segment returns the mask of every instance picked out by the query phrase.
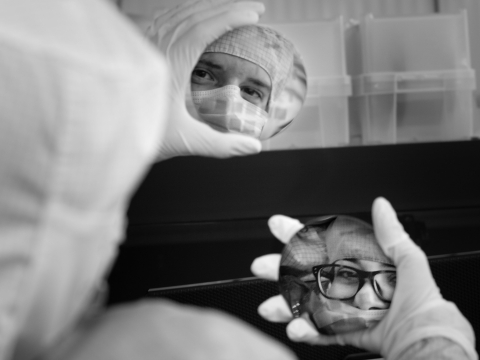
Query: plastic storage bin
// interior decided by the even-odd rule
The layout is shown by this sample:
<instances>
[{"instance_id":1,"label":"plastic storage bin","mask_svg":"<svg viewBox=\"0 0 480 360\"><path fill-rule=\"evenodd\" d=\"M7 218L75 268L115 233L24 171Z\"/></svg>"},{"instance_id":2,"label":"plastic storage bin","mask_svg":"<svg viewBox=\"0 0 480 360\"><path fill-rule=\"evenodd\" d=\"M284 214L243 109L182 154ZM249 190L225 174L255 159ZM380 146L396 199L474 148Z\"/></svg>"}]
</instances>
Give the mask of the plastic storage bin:
<instances>
[{"instance_id":1,"label":"plastic storage bin","mask_svg":"<svg viewBox=\"0 0 480 360\"><path fill-rule=\"evenodd\" d=\"M351 115L360 117L363 144L377 144L425 141L460 140L472 138L474 115L473 91L476 87L475 73L470 64L468 29L466 11L459 14L424 16L420 17L375 19L370 15L360 24L361 74L353 74L353 98L351 102ZM359 71L359 65L353 72Z\"/></svg>"},{"instance_id":2,"label":"plastic storage bin","mask_svg":"<svg viewBox=\"0 0 480 360\"><path fill-rule=\"evenodd\" d=\"M263 142L263 150L293 149L344 146L349 143L348 111L348 98L351 94L351 83L350 78L346 73L345 51L344 44L344 27L342 18L329 21L288 24L273 24L267 25L278 30L294 43L302 58L306 68L308 85L307 98L301 111L292 123L282 132L274 137Z\"/></svg>"},{"instance_id":3,"label":"plastic storage bin","mask_svg":"<svg viewBox=\"0 0 480 360\"><path fill-rule=\"evenodd\" d=\"M406 16L432 14L436 11L435 1L431 0L293 0L261 0L265 5L266 11L262 16L261 21L267 23L294 23L308 21L317 21L330 20L342 16L346 19L354 19L359 20L364 16L371 13L378 17L385 16ZM448 0L458 2L466 0Z\"/></svg>"}]
</instances>

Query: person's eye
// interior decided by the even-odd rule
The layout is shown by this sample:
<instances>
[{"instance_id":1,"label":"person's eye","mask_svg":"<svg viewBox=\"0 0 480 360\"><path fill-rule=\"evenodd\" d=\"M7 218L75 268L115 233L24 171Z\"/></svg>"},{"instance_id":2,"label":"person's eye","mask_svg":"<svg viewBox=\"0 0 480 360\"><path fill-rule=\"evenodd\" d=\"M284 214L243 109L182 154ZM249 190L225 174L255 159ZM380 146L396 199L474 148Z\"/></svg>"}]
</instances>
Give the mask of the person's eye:
<instances>
[{"instance_id":1,"label":"person's eye","mask_svg":"<svg viewBox=\"0 0 480 360\"><path fill-rule=\"evenodd\" d=\"M214 81L214 80L213 76L206 71L200 69L196 69L192 71L191 81L192 81L196 83L203 83L210 82Z\"/></svg>"},{"instance_id":2,"label":"person's eye","mask_svg":"<svg viewBox=\"0 0 480 360\"><path fill-rule=\"evenodd\" d=\"M394 274L389 274L388 278L388 282L393 285L397 284L396 283L396 273Z\"/></svg>"},{"instance_id":3,"label":"person's eye","mask_svg":"<svg viewBox=\"0 0 480 360\"><path fill-rule=\"evenodd\" d=\"M346 269L342 268L338 270L337 275L338 276L344 278L356 278L358 277L357 273L349 269Z\"/></svg>"},{"instance_id":4,"label":"person's eye","mask_svg":"<svg viewBox=\"0 0 480 360\"><path fill-rule=\"evenodd\" d=\"M240 90L250 98L253 98L258 100L262 100L263 96L263 94L259 91L252 88L246 87L244 87Z\"/></svg>"}]
</instances>

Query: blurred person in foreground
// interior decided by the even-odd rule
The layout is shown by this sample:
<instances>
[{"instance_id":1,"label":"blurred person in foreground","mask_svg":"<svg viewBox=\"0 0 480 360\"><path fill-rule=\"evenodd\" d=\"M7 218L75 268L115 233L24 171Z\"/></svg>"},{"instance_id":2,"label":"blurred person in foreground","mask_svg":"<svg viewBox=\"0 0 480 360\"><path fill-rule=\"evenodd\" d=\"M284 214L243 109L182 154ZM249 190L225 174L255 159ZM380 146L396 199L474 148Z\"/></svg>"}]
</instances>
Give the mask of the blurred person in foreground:
<instances>
[{"instance_id":1,"label":"blurred person in foreground","mask_svg":"<svg viewBox=\"0 0 480 360\"><path fill-rule=\"evenodd\" d=\"M108 2L97 0L17 0L0 3L0 341L0 360L55 359L241 359L294 359L292 352L260 332L232 317L213 310L203 310L166 301L142 301L105 309L105 278L116 256L126 225L126 211L130 198L151 164L157 160L179 155L196 155L224 157L257 153L261 148L258 140L244 135L219 133L188 115L183 96L183 85L188 86L192 69L205 46L232 28L256 23L264 9L261 3L218 1L197 1L173 9L157 34L164 48L156 49L149 44L129 20Z\"/></svg>"}]
</instances>

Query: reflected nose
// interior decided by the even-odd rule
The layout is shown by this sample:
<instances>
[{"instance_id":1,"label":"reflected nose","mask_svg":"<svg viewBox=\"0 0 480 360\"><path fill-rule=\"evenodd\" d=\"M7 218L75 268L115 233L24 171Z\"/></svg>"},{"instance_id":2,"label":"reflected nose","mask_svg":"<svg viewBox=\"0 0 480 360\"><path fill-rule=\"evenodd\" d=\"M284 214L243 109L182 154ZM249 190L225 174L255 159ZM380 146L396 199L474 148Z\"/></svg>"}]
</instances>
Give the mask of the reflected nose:
<instances>
[{"instance_id":1,"label":"reflected nose","mask_svg":"<svg viewBox=\"0 0 480 360\"><path fill-rule=\"evenodd\" d=\"M242 82L239 78L234 76L230 76L225 78L220 81L219 80L218 86L221 87L232 85L238 87L239 89Z\"/></svg>"},{"instance_id":2,"label":"reflected nose","mask_svg":"<svg viewBox=\"0 0 480 360\"><path fill-rule=\"evenodd\" d=\"M356 295L354 299L353 305L358 308L362 310L368 310L385 309L389 307L389 305L380 299L376 294L374 290L371 282L367 280L359 291Z\"/></svg>"}]
</instances>

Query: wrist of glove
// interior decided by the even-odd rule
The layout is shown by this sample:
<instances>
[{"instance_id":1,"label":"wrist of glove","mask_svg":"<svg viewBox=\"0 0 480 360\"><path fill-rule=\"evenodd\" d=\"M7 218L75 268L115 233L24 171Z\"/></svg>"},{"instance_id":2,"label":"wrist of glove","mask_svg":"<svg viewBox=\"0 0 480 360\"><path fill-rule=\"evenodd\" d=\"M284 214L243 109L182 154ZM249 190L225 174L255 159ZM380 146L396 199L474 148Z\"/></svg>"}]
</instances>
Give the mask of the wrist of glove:
<instances>
[{"instance_id":1,"label":"wrist of glove","mask_svg":"<svg viewBox=\"0 0 480 360\"><path fill-rule=\"evenodd\" d=\"M454 304L443 299L431 274L427 258L423 252L408 236L399 222L394 211L389 202L379 197L373 204L372 215L375 234L384 253L393 260L397 269L397 283L393 299L388 313L375 327L365 330L328 336L319 334L313 325L303 318L292 319L292 314L289 306L281 295L266 300L259 308L259 314L269 321L282 322L290 321L287 327L287 334L291 340L319 345L339 344L356 346L381 355L389 359L396 359L413 344L424 339L436 337L446 338L461 346L470 359L478 359L474 346L475 339L472 327ZM303 227L298 221L284 216L273 216L269 222L270 230L280 241L287 243L296 231ZM278 280L278 272L281 256L277 254L257 258L252 264L251 270L256 276L270 280Z\"/></svg>"},{"instance_id":2,"label":"wrist of glove","mask_svg":"<svg viewBox=\"0 0 480 360\"><path fill-rule=\"evenodd\" d=\"M384 356L393 359L397 359L413 345L422 340L433 338L445 338L462 347L469 359L477 359L474 347L475 339L473 331L469 322L465 319L456 306L456 305L443 299L439 299L423 307L419 307L416 311L401 319L386 319L386 322L397 321L399 324L387 324L382 328L396 330L384 335L385 339L384 343L380 344L380 353Z\"/></svg>"}]
</instances>

